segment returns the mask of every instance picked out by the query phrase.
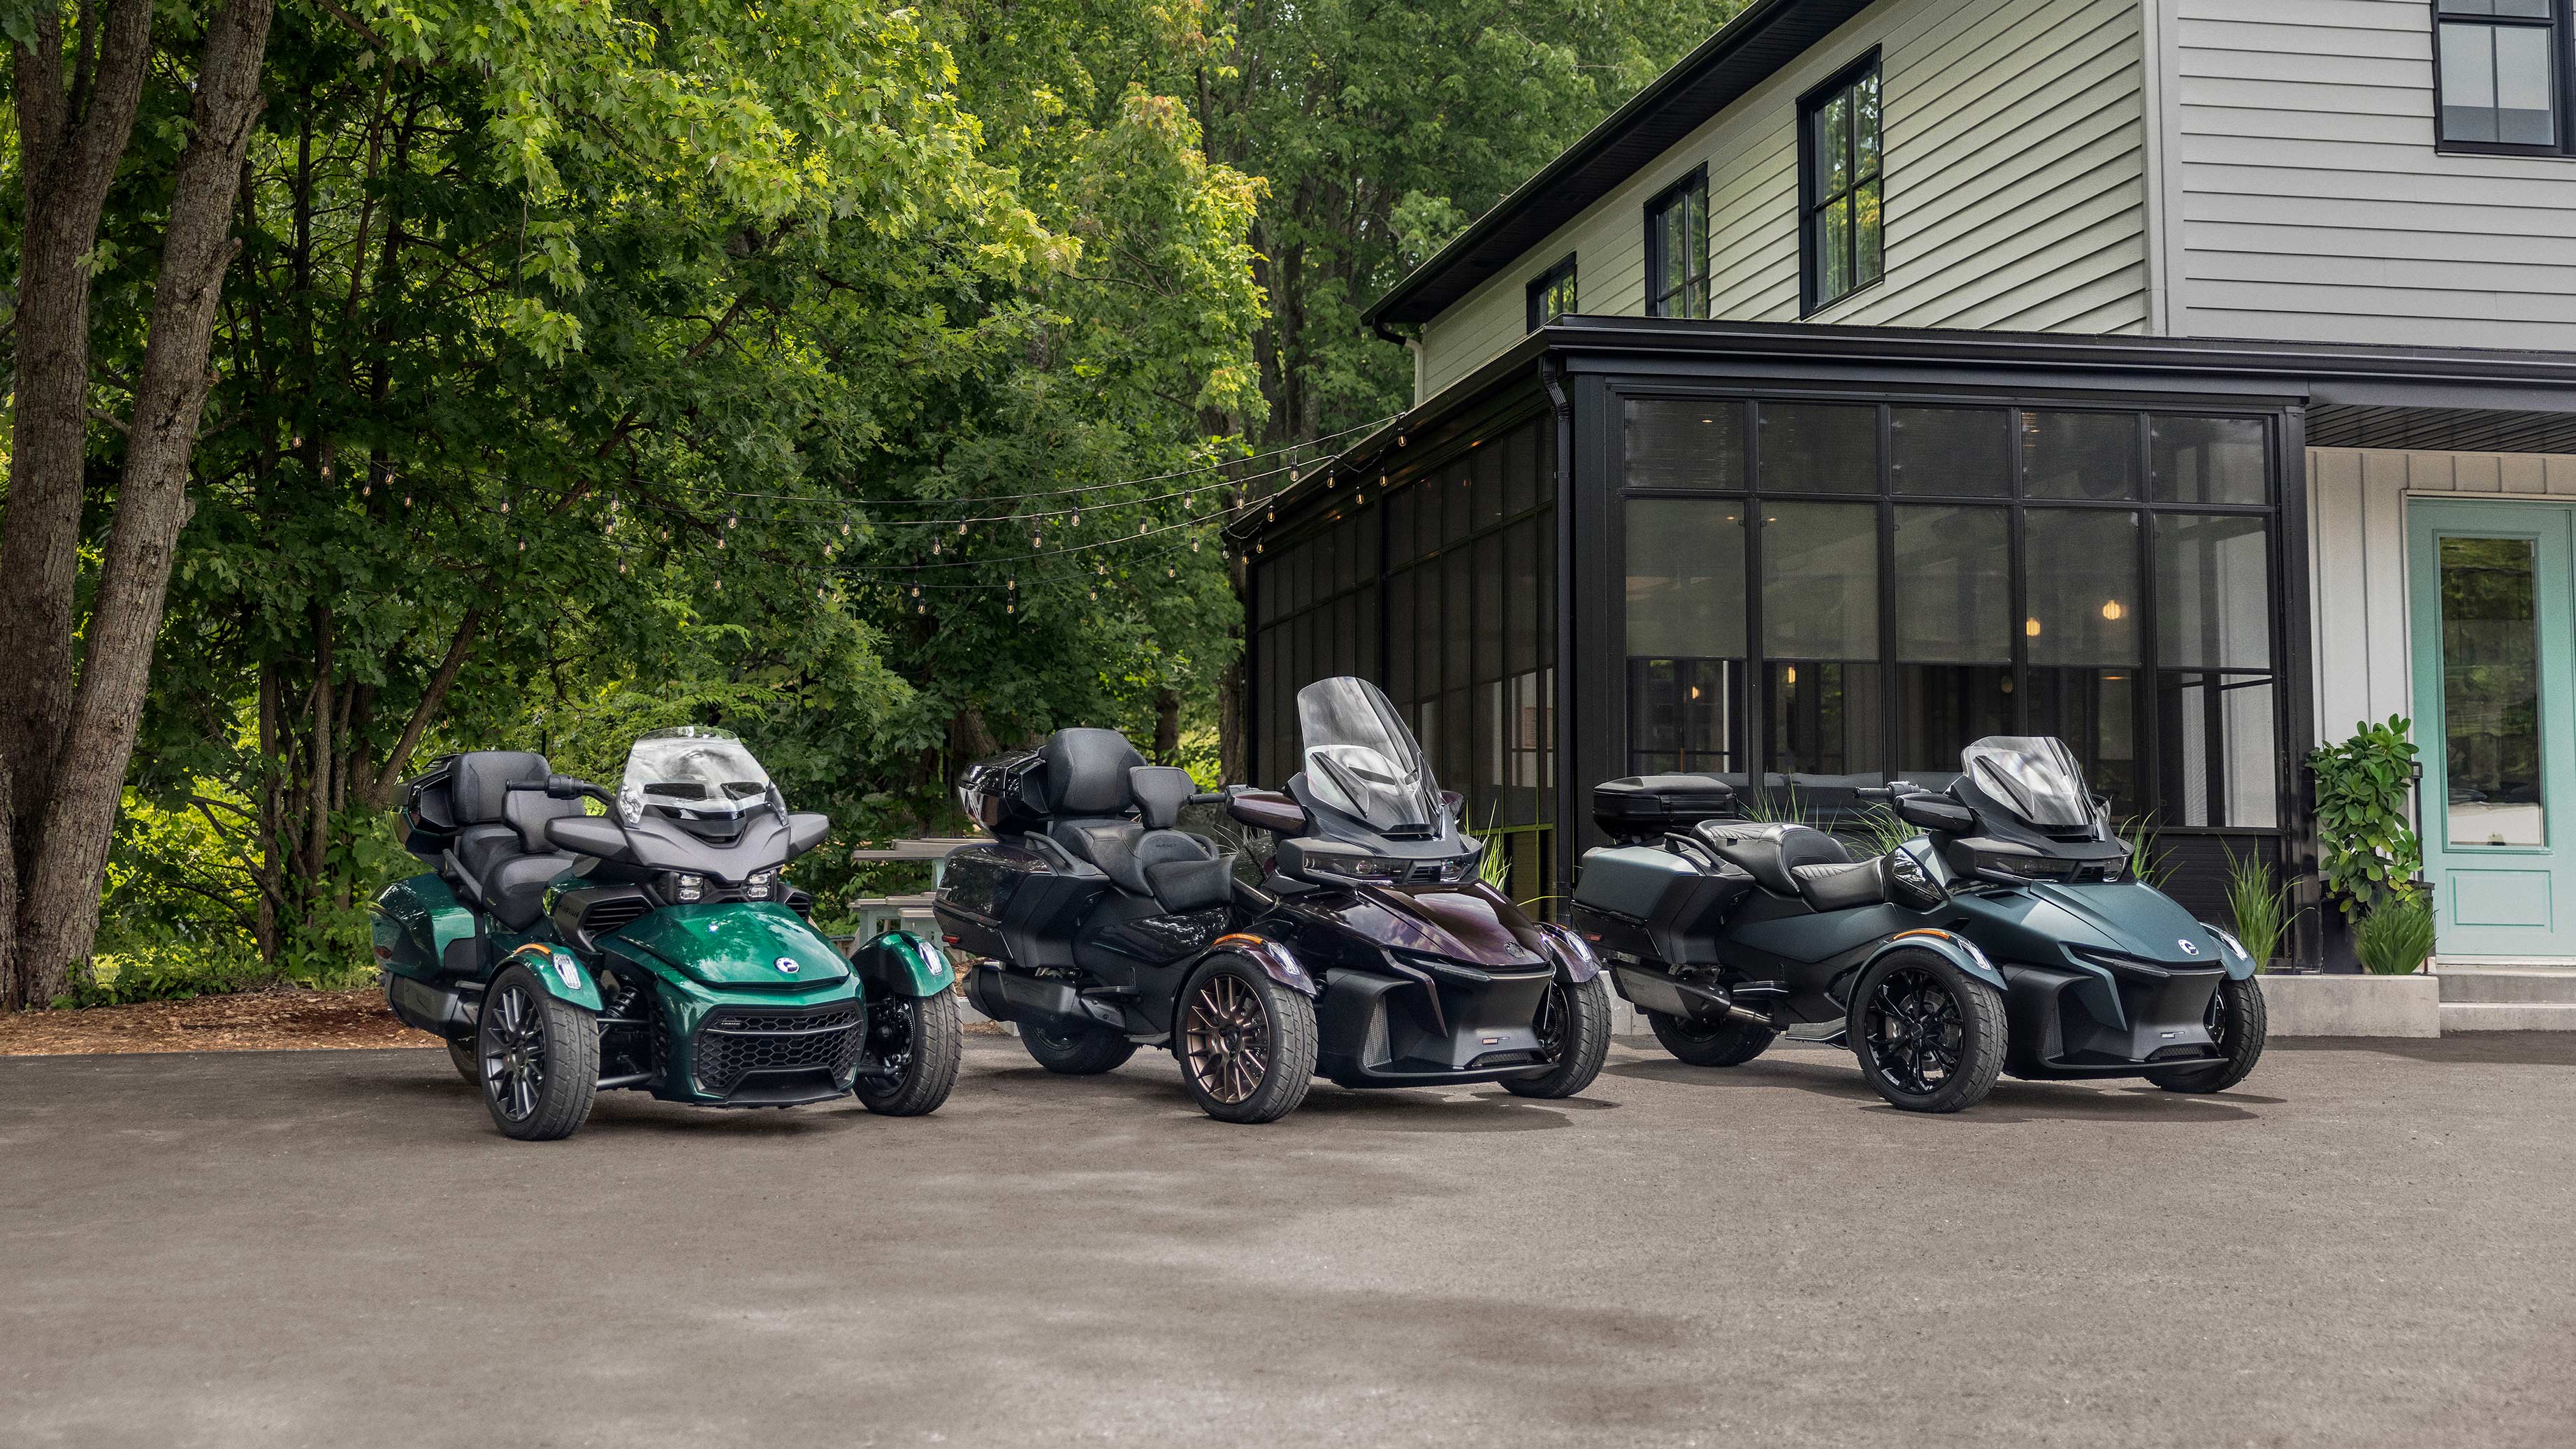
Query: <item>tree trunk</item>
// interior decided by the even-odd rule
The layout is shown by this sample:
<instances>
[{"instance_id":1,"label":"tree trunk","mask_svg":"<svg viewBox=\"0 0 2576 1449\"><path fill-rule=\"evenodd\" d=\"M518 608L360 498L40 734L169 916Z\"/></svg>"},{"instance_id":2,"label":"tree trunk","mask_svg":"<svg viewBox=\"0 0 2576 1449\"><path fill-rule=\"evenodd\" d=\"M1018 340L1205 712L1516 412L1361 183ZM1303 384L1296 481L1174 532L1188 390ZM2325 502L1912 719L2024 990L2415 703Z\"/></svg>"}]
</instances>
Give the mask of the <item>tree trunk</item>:
<instances>
[{"instance_id":1,"label":"tree trunk","mask_svg":"<svg viewBox=\"0 0 2576 1449\"><path fill-rule=\"evenodd\" d=\"M70 710L79 532L88 436L90 253L96 244L104 202L129 137L151 53L152 0L110 0L101 12L85 6L73 65L66 68L59 7L36 6L33 46L12 51L25 211L14 323L15 376L8 494L0 519L0 638L8 641L11 668L0 674L0 753L15 770L11 829L19 875L32 872Z\"/></svg>"},{"instance_id":2,"label":"tree trunk","mask_svg":"<svg viewBox=\"0 0 2576 1449\"><path fill-rule=\"evenodd\" d=\"M231 204L261 101L258 85L274 0L230 0L209 19L197 72L190 139L176 166L163 249L117 503L86 638L86 653L46 820L37 870L25 897L21 943L31 994L59 995L94 944L107 858L125 772L132 752L177 540L190 508L185 489L209 380L209 351L225 273L236 247L230 231Z\"/></svg>"},{"instance_id":3,"label":"tree trunk","mask_svg":"<svg viewBox=\"0 0 2576 1449\"><path fill-rule=\"evenodd\" d=\"M1180 698L1176 691L1167 687L1158 691L1156 702L1156 724L1153 745L1153 757L1156 764L1170 765L1176 762L1179 739Z\"/></svg>"},{"instance_id":4,"label":"tree trunk","mask_svg":"<svg viewBox=\"0 0 2576 1449\"><path fill-rule=\"evenodd\" d=\"M27 1004L16 959L15 932L18 888L16 860L11 840L14 813L11 758L5 753L0 753L0 1012L19 1010Z\"/></svg>"},{"instance_id":5,"label":"tree trunk","mask_svg":"<svg viewBox=\"0 0 2576 1449\"><path fill-rule=\"evenodd\" d=\"M1246 674L1243 661L1244 620L1252 610L1249 589L1250 568L1248 561L1239 556L1228 559L1229 581L1241 607L1232 629L1235 655L1219 678L1218 724L1220 761L1224 784L1252 783L1249 732L1250 723L1246 713Z\"/></svg>"}]
</instances>

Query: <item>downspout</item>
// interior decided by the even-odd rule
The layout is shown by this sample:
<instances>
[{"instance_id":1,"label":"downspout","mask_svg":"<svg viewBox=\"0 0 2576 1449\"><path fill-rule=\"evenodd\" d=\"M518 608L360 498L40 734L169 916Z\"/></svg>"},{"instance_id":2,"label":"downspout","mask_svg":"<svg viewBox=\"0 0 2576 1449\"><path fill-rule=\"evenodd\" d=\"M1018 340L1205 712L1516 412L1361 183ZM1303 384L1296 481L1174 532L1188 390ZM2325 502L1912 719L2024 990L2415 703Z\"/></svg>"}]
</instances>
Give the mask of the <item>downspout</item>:
<instances>
[{"instance_id":1,"label":"downspout","mask_svg":"<svg viewBox=\"0 0 2576 1449\"><path fill-rule=\"evenodd\" d=\"M1571 745L1574 697L1574 542L1572 409L1561 360L1550 351L1539 359L1539 376L1554 417L1556 542L1555 695L1556 850L1551 891L1560 901L1570 899L1573 889L1573 859L1579 821Z\"/></svg>"},{"instance_id":2,"label":"downspout","mask_svg":"<svg viewBox=\"0 0 2576 1449\"><path fill-rule=\"evenodd\" d=\"M1392 330L1384 320L1373 315L1369 318L1373 333L1380 339L1404 346L1410 354L1413 368L1412 405L1418 407L1423 401L1424 389L1425 353L1419 338L1406 336Z\"/></svg>"}]
</instances>

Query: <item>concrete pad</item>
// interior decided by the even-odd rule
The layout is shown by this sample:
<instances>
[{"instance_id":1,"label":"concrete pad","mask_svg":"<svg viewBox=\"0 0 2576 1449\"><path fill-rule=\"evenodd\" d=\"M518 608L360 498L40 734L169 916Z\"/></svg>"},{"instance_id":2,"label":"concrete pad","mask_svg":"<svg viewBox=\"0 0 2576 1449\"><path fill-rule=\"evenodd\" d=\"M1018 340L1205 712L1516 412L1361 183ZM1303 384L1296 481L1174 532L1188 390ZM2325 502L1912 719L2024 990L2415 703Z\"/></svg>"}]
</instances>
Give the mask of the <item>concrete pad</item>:
<instances>
[{"instance_id":1,"label":"concrete pad","mask_svg":"<svg viewBox=\"0 0 2576 1449\"><path fill-rule=\"evenodd\" d=\"M2361 1037L2436 1038L2442 1033L2439 981L2431 975L2297 975L2265 973L2256 978L2264 991L2269 1033L2275 1037Z\"/></svg>"},{"instance_id":2,"label":"concrete pad","mask_svg":"<svg viewBox=\"0 0 2576 1449\"><path fill-rule=\"evenodd\" d=\"M1272 1127L1229 1128L1192 1111L1160 1052L1092 1080L1046 1076L1008 1039L975 1037L956 1096L937 1116L894 1121L847 1106L715 1113L612 1094L569 1142L502 1140L438 1050L0 1059L0 1445L687 1449L768 1445L1619 1446L2398 1449L2563 1445L2576 1414L2576 1274L2565 1209L2576 1197L2576 1037L2484 1035L2452 1041L2281 1042L2238 1091L2191 1097L2133 1084L2002 1083L1983 1107L1949 1118L1897 1114L1864 1089L1845 1051L1785 1045L1736 1070L1688 1069L1632 1037L1584 1098L1530 1103L1492 1088L1356 1093L1319 1085L1303 1110Z\"/></svg>"}]
</instances>

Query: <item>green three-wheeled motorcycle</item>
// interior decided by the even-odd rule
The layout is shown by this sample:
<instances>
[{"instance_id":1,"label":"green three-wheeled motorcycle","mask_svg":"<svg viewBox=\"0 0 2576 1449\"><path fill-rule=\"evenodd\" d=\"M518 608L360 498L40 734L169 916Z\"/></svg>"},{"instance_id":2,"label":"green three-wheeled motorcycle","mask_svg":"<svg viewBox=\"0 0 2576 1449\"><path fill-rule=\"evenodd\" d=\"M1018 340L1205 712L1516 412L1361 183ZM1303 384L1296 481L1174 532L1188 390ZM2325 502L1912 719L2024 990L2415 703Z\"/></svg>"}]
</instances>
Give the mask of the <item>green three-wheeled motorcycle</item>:
<instances>
[{"instance_id":1,"label":"green three-wheeled motorcycle","mask_svg":"<svg viewBox=\"0 0 2576 1449\"><path fill-rule=\"evenodd\" d=\"M375 901L374 948L397 1017L445 1039L458 1072L479 1088L496 1126L513 1138L550 1141L577 1130L600 1089L640 1089L666 1101L720 1106L794 1106L853 1094L870 1110L895 1116L930 1113L946 1100L962 1052L950 965L938 947L895 931L862 943L846 958L807 921L810 900L785 882L781 868L824 838L826 817L787 811L783 796L739 739L721 731L689 727L647 735L633 745L617 792L555 773L540 754L486 750L442 757L408 785L402 812L406 847L435 868L386 888Z\"/></svg>"}]
</instances>

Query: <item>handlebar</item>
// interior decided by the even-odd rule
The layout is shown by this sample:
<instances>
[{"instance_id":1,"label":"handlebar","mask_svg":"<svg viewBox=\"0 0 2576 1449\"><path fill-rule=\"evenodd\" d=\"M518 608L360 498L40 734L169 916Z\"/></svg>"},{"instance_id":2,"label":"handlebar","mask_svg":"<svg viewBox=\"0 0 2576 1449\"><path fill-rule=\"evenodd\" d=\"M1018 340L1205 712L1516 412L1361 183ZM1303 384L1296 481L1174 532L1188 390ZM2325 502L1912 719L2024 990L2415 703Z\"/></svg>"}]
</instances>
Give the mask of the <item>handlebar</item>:
<instances>
[{"instance_id":1,"label":"handlebar","mask_svg":"<svg viewBox=\"0 0 2576 1449\"><path fill-rule=\"evenodd\" d=\"M592 798L614 806L616 797L603 787L567 775L551 774L542 781L510 781L505 786L505 790L511 792L543 791L550 799L566 800Z\"/></svg>"}]
</instances>

